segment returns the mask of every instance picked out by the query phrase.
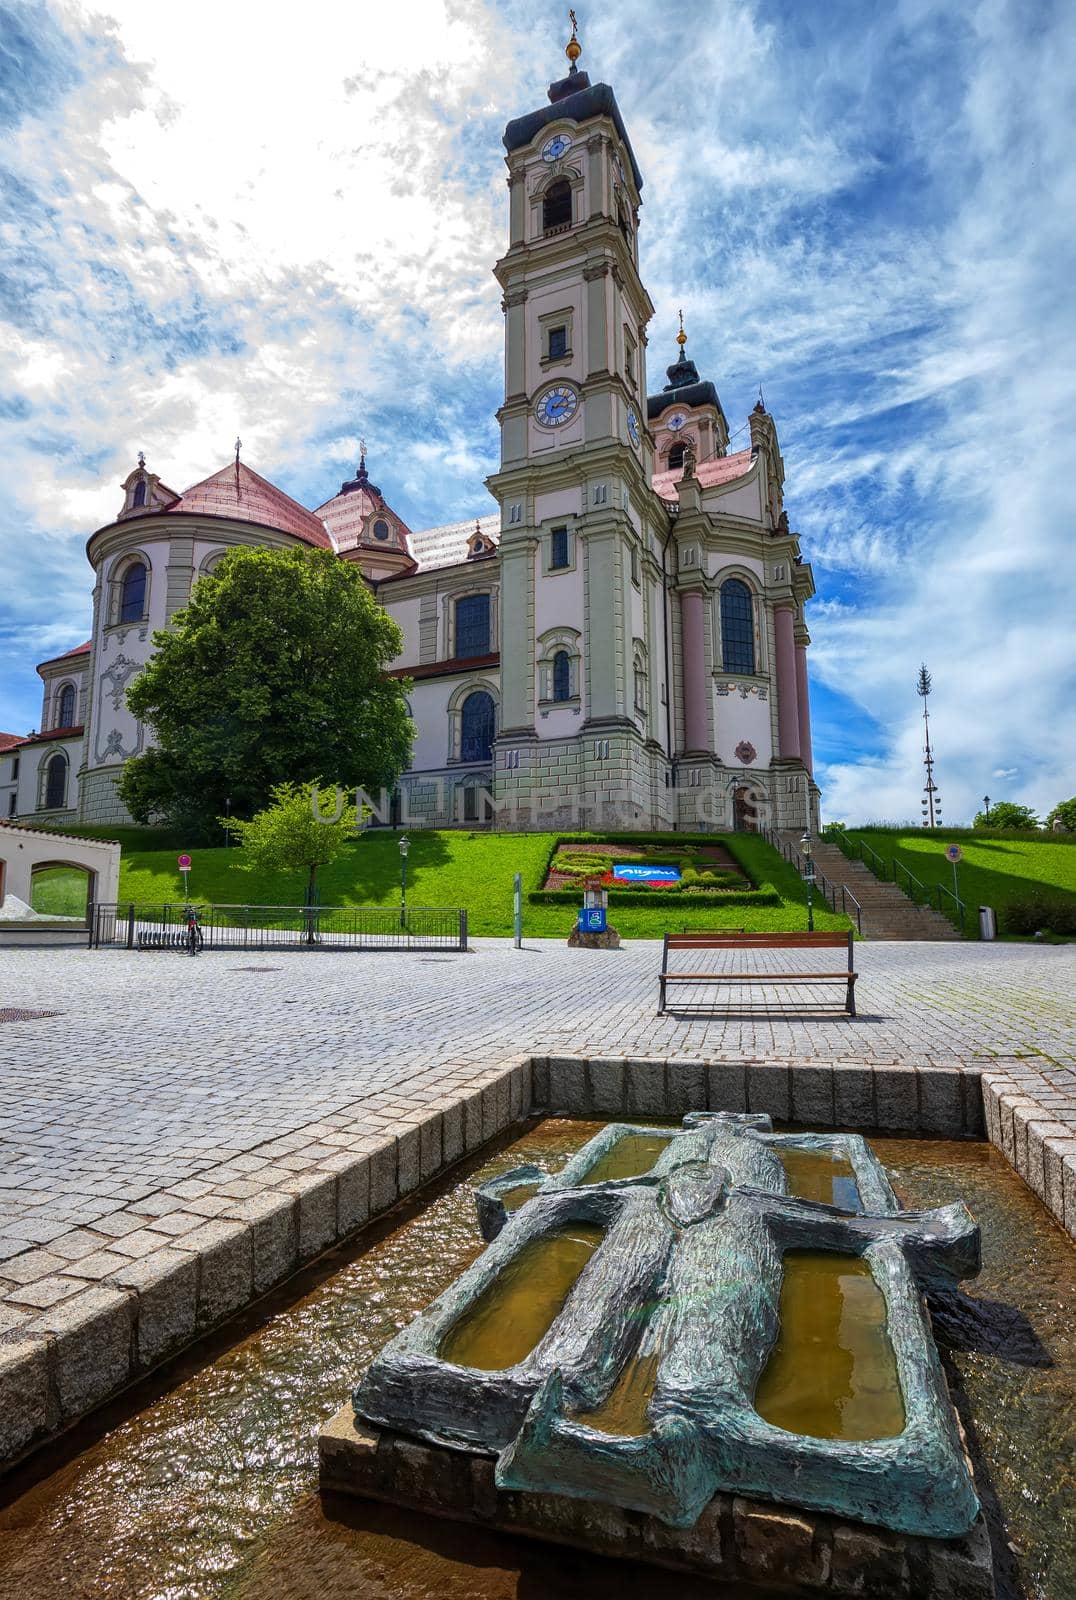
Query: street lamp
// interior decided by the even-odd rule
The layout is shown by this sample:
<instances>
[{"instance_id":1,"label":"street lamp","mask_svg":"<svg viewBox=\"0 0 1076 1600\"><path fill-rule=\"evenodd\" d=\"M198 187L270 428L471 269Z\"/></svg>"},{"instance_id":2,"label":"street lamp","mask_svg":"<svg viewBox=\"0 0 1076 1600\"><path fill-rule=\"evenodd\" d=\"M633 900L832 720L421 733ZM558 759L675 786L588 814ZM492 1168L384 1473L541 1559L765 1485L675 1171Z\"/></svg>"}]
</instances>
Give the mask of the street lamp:
<instances>
[{"instance_id":1,"label":"street lamp","mask_svg":"<svg viewBox=\"0 0 1076 1600\"><path fill-rule=\"evenodd\" d=\"M401 898L400 921L401 930L405 927L406 895L406 864L410 843L407 835L401 835L399 842L399 849L401 861Z\"/></svg>"},{"instance_id":2,"label":"street lamp","mask_svg":"<svg viewBox=\"0 0 1076 1600\"><path fill-rule=\"evenodd\" d=\"M227 849L230 845L230 817L231 801L230 797L226 797L225 802L225 846Z\"/></svg>"},{"instance_id":3,"label":"street lamp","mask_svg":"<svg viewBox=\"0 0 1076 1600\"><path fill-rule=\"evenodd\" d=\"M812 857L812 840L810 832L806 831L801 838L800 843L804 861L804 870L803 874L807 889L807 907L808 931L814 931L813 916L813 888L815 880L815 867Z\"/></svg>"},{"instance_id":4,"label":"street lamp","mask_svg":"<svg viewBox=\"0 0 1076 1600\"><path fill-rule=\"evenodd\" d=\"M985 823L988 827L990 819L990 805L991 803L989 795L985 795L984 799Z\"/></svg>"}]
</instances>

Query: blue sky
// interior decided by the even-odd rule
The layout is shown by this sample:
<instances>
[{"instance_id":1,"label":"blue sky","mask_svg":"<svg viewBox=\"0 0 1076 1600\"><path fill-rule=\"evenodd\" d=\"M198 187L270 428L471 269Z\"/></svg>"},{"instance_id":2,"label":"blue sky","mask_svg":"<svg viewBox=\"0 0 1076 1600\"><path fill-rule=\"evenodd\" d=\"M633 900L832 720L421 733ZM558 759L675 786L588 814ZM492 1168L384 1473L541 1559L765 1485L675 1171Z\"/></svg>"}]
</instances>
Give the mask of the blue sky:
<instances>
[{"instance_id":1,"label":"blue sky","mask_svg":"<svg viewBox=\"0 0 1076 1600\"><path fill-rule=\"evenodd\" d=\"M660 388L682 305L695 361L717 384L733 431L742 426L762 384L785 452L787 506L819 585L810 618L816 751L826 816L914 818L922 779L916 671L924 658L934 674L933 725L946 818L968 820L984 792L1046 808L1076 791L1072 719L1076 569L1069 552L1076 459L1076 311L1070 289L1076 190L1076 13L1066 4L969 3L691 0L672 11L628 0L580 16L584 67L614 85L644 177L642 271L656 305L649 352L650 389ZM373 478L414 528L486 512L501 380L502 320L490 266L503 246L507 203L500 137L506 119L543 104L546 81L563 70L563 10L510 0L414 0L406 12L312 0L299 10L269 4L16 3L0 8L0 729L26 732L40 715L35 662L86 638L91 611L85 537L113 516L138 449L176 490L223 465L239 433L248 463L312 506L353 470L360 433L370 441Z\"/></svg>"}]
</instances>

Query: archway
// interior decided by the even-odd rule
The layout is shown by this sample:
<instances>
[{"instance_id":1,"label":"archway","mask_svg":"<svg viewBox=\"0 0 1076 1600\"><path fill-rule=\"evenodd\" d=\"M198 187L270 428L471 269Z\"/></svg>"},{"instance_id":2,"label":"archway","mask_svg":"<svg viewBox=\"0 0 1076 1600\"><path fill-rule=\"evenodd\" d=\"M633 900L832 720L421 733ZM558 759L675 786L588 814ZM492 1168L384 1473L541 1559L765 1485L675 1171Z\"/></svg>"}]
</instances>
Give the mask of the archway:
<instances>
[{"instance_id":1,"label":"archway","mask_svg":"<svg viewBox=\"0 0 1076 1600\"><path fill-rule=\"evenodd\" d=\"M93 898L97 874L90 868L65 861L44 861L34 864L31 873L30 888L30 904L33 911L43 916L85 918Z\"/></svg>"}]
</instances>

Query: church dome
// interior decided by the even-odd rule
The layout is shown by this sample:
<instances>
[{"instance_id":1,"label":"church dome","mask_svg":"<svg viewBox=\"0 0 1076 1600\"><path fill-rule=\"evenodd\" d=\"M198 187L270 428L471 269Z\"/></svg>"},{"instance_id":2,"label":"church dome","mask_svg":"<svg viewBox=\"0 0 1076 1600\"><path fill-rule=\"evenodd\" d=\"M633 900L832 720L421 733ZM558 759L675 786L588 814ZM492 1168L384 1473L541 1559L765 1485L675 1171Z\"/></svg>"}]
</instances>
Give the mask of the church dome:
<instances>
[{"instance_id":1,"label":"church dome","mask_svg":"<svg viewBox=\"0 0 1076 1600\"><path fill-rule=\"evenodd\" d=\"M251 523L290 534L309 544L323 548L332 548L332 543L323 524L318 517L242 462L235 462L182 492L178 500L166 510L165 515L194 514Z\"/></svg>"}]
</instances>

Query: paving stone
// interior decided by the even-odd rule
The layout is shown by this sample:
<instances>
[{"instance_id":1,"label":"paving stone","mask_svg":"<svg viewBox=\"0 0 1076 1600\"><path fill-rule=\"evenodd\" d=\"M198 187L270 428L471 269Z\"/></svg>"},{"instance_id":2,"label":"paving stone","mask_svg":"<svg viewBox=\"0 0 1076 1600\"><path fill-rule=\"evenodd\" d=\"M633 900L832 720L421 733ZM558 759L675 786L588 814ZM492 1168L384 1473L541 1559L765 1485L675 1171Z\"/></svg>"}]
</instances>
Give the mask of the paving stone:
<instances>
[{"instance_id":1,"label":"paving stone","mask_svg":"<svg viewBox=\"0 0 1076 1600\"><path fill-rule=\"evenodd\" d=\"M48 1308L76 1294L85 1286L84 1282L70 1277L44 1277L33 1282L10 1289L4 1295L5 1302L11 1305L39 1308Z\"/></svg>"},{"instance_id":2,"label":"paving stone","mask_svg":"<svg viewBox=\"0 0 1076 1600\"><path fill-rule=\"evenodd\" d=\"M904 1540L878 1529L837 1524L833 1530L832 1545L832 1588L840 1595L859 1595L887 1600L909 1594L911 1578Z\"/></svg>"},{"instance_id":3,"label":"paving stone","mask_svg":"<svg viewBox=\"0 0 1076 1600\"><path fill-rule=\"evenodd\" d=\"M707 1079L707 1110L745 1111L747 1107L746 1066L743 1062L709 1062L706 1067Z\"/></svg>"},{"instance_id":4,"label":"paving stone","mask_svg":"<svg viewBox=\"0 0 1076 1600\"><path fill-rule=\"evenodd\" d=\"M245 1223L251 1229L252 1279L254 1294L261 1294L295 1270L299 1263L297 1205L293 1196L268 1191L256 1198L235 1202L228 1219Z\"/></svg>"},{"instance_id":5,"label":"paving stone","mask_svg":"<svg viewBox=\"0 0 1076 1600\"><path fill-rule=\"evenodd\" d=\"M878 1128L913 1132L918 1126L918 1100L917 1075L914 1070L902 1068L875 1068L873 1072L875 1109Z\"/></svg>"},{"instance_id":6,"label":"paving stone","mask_svg":"<svg viewBox=\"0 0 1076 1600\"><path fill-rule=\"evenodd\" d=\"M868 1128L875 1125L875 1115L873 1099L873 1074L869 1067L839 1065L834 1068L833 1077L835 1126L849 1128Z\"/></svg>"},{"instance_id":7,"label":"paving stone","mask_svg":"<svg viewBox=\"0 0 1076 1600\"><path fill-rule=\"evenodd\" d=\"M143 1370L155 1365L193 1338L196 1325L198 1262L192 1255L166 1249L142 1260L128 1262L113 1275L112 1283L136 1293L136 1360Z\"/></svg>"},{"instance_id":8,"label":"paving stone","mask_svg":"<svg viewBox=\"0 0 1076 1600\"><path fill-rule=\"evenodd\" d=\"M364 1225L369 1218L371 1209L370 1190L370 1158L366 1155L356 1157L348 1155L345 1165L337 1170L337 1236L343 1238Z\"/></svg>"},{"instance_id":9,"label":"paving stone","mask_svg":"<svg viewBox=\"0 0 1076 1600\"><path fill-rule=\"evenodd\" d=\"M134 1302L132 1294L104 1285L94 1285L44 1312L26 1325L26 1333L52 1335L50 1358L64 1422L81 1415L124 1383L130 1375L131 1331Z\"/></svg>"},{"instance_id":10,"label":"paving stone","mask_svg":"<svg viewBox=\"0 0 1076 1600\"><path fill-rule=\"evenodd\" d=\"M833 1069L828 1066L814 1066L804 1063L793 1067L789 1073L792 1101L791 1114L794 1121L801 1126L827 1128L835 1123Z\"/></svg>"},{"instance_id":11,"label":"paving stone","mask_svg":"<svg viewBox=\"0 0 1076 1600\"><path fill-rule=\"evenodd\" d=\"M768 1113L776 1120L787 1121L791 1114L791 1096L788 1067L774 1063L750 1062L747 1066L747 1110Z\"/></svg>"},{"instance_id":12,"label":"paving stone","mask_svg":"<svg viewBox=\"0 0 1076 1600\"><path fill-rule=\"evenodd\" d=\"M304 1177L293 1179L287 1189L295 1195L298 1203L298 1250L300 1260L308 1260L321 1253L336 1240L337 1232L337 1196L335 1175L310 1174Z\"/></svg>"},{"instance_id":13,"label":"paving stone","mask_svg":"<svg viewBox=\"0 0 1076 1600\"><path fill-rule=\"evenodd\" d=\"M918 1088L919 1110L916 1126L920 1131L939 1134L944 1137L961 1137L964 1124L962 1075L957 1068L921 1068L918 1073Z\"/></svg>"},{"instance_id":14,"label":"paving stone","mask_svg":"<svg viewBox=\"0 0 1076 1600\"><path fill-rule=\"evenodd\" d=\"M9 1461L19 1455L35 1437L44 1434L49 1426L48 1407L48 1376L45 1338L44 1337L0 1344L0 1460Z\"/></svg>"},{"instance_id":15,"label":"paving stone","mask_svg":"<svg viewBox=\"0 0 1076 1600\"><path fill-rule=\"evenodd\" d=\"M197 1254L200 1264L197 1316L198 1328L211 1327L250 1300L253 1291L252 1242L249 1226L234 1221L214 1220L176 1242L176 1247Z\"/></svg>"}]
</instances>

